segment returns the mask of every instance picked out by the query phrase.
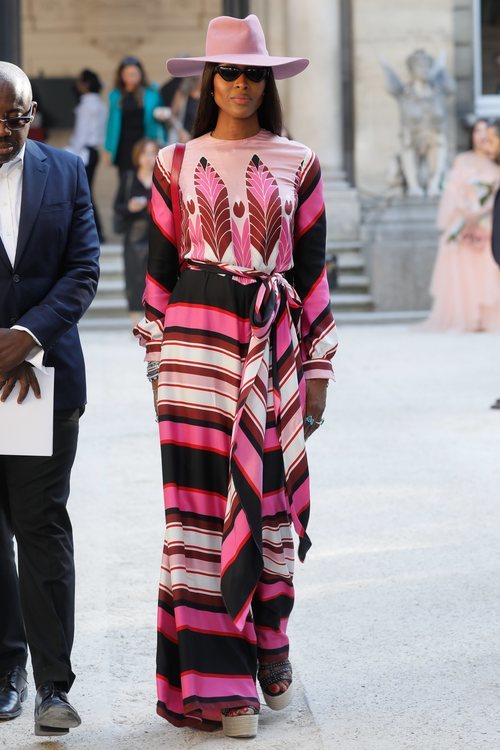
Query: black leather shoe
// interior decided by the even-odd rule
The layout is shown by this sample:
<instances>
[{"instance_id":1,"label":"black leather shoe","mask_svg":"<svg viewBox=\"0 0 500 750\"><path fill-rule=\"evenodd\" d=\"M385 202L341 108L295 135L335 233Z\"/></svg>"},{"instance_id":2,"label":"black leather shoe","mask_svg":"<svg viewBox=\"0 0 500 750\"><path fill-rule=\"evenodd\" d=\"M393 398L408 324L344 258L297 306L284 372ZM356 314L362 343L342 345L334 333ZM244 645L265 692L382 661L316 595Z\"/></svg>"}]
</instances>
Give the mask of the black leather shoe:
<instances>
[{"instance_id":1,"label":"black leather shoe","mask_svg":"<svg viewBox=\"0 0 500 750\"><path fill-rule=\"evenodd\" d=\"M81 720L77 712L68 700L67 694L55 684L52 682L46 682L41 685L37 691L35 703L35 736L41 736L60 735L68 733L70 728L75 728L81 724Z\"/></svg>"},{"instance_id":2,"label":"black leather shoe","mask_svg":"<svg viewBox=\"0 0 500 750\"><path fill-rule=\"evenodd\" d=\"M27 671L22 667L18 666L4 675L0 676L0 720L7 720L15 718L21 714L22 708L22 704L26 699L28 694L27 681Z\"/></svg>"}]
</instances>

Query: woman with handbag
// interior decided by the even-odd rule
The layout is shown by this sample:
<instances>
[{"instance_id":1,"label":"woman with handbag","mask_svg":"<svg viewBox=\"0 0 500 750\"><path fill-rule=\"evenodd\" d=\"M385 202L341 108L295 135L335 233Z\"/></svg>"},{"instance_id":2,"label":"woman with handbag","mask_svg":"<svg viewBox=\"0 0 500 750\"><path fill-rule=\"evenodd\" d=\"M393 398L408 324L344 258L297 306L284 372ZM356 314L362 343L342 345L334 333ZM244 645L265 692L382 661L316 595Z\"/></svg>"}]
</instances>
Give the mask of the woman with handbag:
<instances>
[{"instance_id":1,"label":"woman with handbag","mask_svg":"<svg viewBox=\"0 0 500 750\"><path fill-rule=\"evenodd\" d=\"M305 441L322 423L336 340L325 268L326 227L319 162L309 147L281 137L281 110L275 80L299 74L308 64L306 59L270 57L258 18L217 17L209 23L204 57L168 60L168 71L175 76L204 75L193 141L164 148L158 157L153 180L151 232L144 317L134 331L146 348L147 372L153 387L161 443L166 527L159 596L157 660L158 713L175 725L211 730L222 727L227 736L251 737L256 735L260 705L255 681L259 680L266 703L276 711L290 703L292 675L286 629L294 598L292 524L299 536L298 556L302 561L310 545L306 530L309 511L309 486Z\"/></svg>"},{"instance_id":2,"label":"woman with handbag","mask_svg":"<svg viewBox=\"0 0 500 750\"><path fill-rule=\"evenodd\" d=\"M155 140L148 138L143 138L136 143L132 150L132 162L136 171L128 171L122 176L114 208L114 232L124 233L124 263L127 303L133 326L142 318L142 298L144 290L148 251L149 217L149 206L151 195L153 171L159 148Z\"/></svg>"}]
</instances>

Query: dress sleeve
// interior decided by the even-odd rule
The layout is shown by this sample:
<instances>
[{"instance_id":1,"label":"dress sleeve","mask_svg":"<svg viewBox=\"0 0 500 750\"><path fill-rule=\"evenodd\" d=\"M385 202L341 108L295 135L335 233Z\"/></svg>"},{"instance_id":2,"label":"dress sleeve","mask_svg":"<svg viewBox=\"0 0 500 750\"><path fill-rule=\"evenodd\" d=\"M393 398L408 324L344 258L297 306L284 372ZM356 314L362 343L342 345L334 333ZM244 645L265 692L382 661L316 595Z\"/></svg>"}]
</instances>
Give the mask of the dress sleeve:
<instances>
[{"instance_id":1,"label":"dress sleeve","mask_svg":"<svg viewBox=\"0 0 500 750\"><path fill-rule=\"evenodd\" d=\"M333 369L331 361L336 351L337 345L336 325L330 307L330 294L325 265L326 221L320 165L314 153L309 151L303 163L298 189L298 203L295 217L294 238L294 257L293 280L294 286L302 301L303 307L301 319L301 349L305 378L333 378Z\"/></svg>"},{"instance_id":2,"label":"dress sleeve","mask_svg":"<svg viewBox=\"0 0 500 750\"><path fill-rule=\"evenodd\" d=\"M143 298L144 317L134 329L134 334L139 338L140 344L146 347L146 360L152 361L160 359L160 352L163 334L165 312L169 302L170 296L177 281L179 272L179 261L171 199L170 173L172 154L173 147L167 147L160 152L154 169L151 200L151 213L149 239L149 250L145 290Z\"/></svg>"}]
</instances>

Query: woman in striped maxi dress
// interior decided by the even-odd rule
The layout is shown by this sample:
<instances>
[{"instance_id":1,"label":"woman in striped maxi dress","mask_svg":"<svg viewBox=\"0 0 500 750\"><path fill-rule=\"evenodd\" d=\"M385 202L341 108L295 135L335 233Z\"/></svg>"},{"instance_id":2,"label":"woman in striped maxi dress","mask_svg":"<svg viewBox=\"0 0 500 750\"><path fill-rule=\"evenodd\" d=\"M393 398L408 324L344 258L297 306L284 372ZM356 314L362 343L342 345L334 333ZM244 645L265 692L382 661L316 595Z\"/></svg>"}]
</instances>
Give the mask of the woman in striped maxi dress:
<instances>
[{"instance_id":1,"label":"woman in striped maxi dress","mask_svg":"<svg viewBox=\"0 0 500 750\"><path fill-rule=\"evenodd\" d=\"M307 66L308 60L268 56L259 20L252 15L244 19L220 17L210 22L206 57L169 60L169 73L180 76L204 72L195 138L186 145L179 176L172 178L175 146L166 147L159 153L153 180L150 248L144 302L145 316L135 330L145 348L159 422L166 522L159 595L157 662L158 713L173 724L211 730L222 727L228 736L255 736L260 705L255 681L260 683L266 703L276 710L288 705L293 682L286 625L294 603L292 525L299 536L298 555L302 561L310 545L306 530L309 511L309 486L305 440L321 423L337 340L325 269L325 216L320 169L316 156L308 147L281 137L281 111L274 78L292 76Z\"/></svg>"}]
</instances>

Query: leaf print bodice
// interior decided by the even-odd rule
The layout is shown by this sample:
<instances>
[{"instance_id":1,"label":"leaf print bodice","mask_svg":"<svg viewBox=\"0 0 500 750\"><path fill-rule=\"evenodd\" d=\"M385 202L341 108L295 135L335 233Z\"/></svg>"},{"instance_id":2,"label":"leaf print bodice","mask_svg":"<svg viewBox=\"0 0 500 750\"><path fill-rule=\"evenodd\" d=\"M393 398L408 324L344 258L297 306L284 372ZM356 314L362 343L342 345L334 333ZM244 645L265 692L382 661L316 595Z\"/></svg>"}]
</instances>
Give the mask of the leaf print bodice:
<instances>
[{"instance_id":1,"label":"leaf print bodice","mask_svg":"<svg viewBox=\"0 0 500 750\"><path fill-rule=\"evenodd\" d=\"M299 187L308 167L314 159L314 154L303 145L261 130L255 137L234 141L220 141L207 134L187 144L179 182L182 223L182 237L177 249L181 258L232 265L264 272L285 271L292 267L293 261L294 230ZM166 176L170 174L173 147L169 146L159 154Z\"/></svg>"}]
</instances>

